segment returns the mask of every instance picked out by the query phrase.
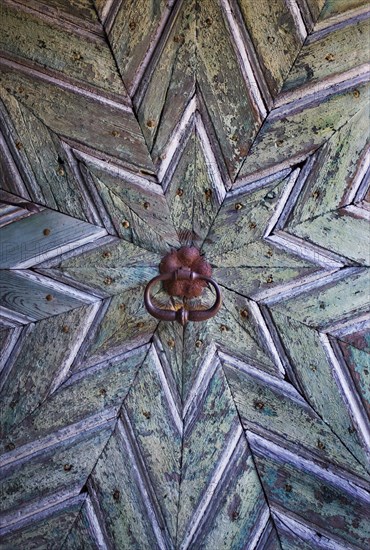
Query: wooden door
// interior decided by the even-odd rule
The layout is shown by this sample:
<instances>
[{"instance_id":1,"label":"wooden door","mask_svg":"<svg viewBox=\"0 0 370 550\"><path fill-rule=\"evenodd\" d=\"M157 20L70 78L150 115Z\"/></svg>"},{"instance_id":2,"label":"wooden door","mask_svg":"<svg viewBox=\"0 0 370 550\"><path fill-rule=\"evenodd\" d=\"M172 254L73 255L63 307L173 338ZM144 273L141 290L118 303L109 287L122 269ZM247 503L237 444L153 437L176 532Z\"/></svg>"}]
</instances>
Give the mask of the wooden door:
<instances>
[{"instance_id":1,"label":"wooden door","mask_svg":"<svg viewBox=\"0 0 370 550\"><path fill-rule=\"evenodd\" d=\"M2 370L2 531L3 549L284 549L368 549L370 533L368 479L369 413L369 236L367 59L369 51L368 6L360 0L1 0L1 190ZM156 275L162 255L183 245L198 246L213 266L213 277L222 287L223 307L215 318L201 323L158 322L146 312L143 302L144 286ZM155 298L176 308L163 290Z\"/></svg>"}]
</instances>

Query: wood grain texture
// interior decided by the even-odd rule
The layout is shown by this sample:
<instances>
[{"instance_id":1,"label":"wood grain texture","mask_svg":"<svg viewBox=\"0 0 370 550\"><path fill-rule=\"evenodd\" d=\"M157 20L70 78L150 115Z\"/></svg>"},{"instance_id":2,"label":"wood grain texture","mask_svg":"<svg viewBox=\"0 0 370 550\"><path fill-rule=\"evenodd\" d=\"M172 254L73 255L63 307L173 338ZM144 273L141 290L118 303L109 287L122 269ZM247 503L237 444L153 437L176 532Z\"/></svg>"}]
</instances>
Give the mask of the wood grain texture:
<instances>
[{"instance_id":1,"label":"wood grain texture","mask_svg":"<svg viewBox=\"0 0 370 550\"><path fill-rule=\"evenodd\" d=\"M270 92L275 95L279 92L302 45L303 41L287 3L282 0L266 1L255 3L245 0L240 0L239 5L246 27L250 35L262 65L265 77L269 85Z\"/></svg>"},{"instance_id":2,"label":"wood grain texture","mask_svg":"<svg viewBox=\"0 0 370 550\"><path fill-rule=\"evenodd\" d=\"M369 210L367 105L368 91L364 47L368 17L364 1L282 0L254 2L243 0L28 0L0 0L1 129L0 140L0 223L6 260L0 273L4 289L0 315L2 355L0 377L3 438L0 456L3 483L2 532L5 548L102 549L241 550L364 549L368 547L369 463L368 396L369 354L367 224ZM162 255L183 245L196 245L212 265L214 278L220 285L224 304L214 318L197 323L162 322L150 316L143 303L144 286L157 274ZM170 298L159 284L153 298L160 307L177 310L184 305L181 297ZM200 298L186 301L185 307L203 310L214 302L214 291L207 287Z\"/></svg>"}]
</instances>

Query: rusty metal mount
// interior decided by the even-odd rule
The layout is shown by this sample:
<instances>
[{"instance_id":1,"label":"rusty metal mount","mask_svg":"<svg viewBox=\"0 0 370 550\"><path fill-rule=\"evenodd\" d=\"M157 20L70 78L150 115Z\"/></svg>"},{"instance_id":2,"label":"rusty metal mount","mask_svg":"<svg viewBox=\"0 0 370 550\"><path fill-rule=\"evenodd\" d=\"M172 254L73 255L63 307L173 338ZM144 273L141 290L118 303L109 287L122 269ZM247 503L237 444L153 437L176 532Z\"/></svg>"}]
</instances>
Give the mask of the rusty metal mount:
<instances>
[{"instance_id":1,"label":"rusty metal mount","mask_svg":"<svg viewBox=\"0 0 370 550\"><path fill-rule=\"evenodd\" d=\"M194 247L183 247L177 251L174 251L166 255L162 260L159 267L161 274L151 280L145 289L144 298L145 307L152 316L158 319L168 321L177 321L184 326L189 321L204 321L214 316L220 309L222 302L221 294L219 286L211 277L212 269L210 265L200 254L199 250ZM167 309L161 309L153 303L151 296L151 289L162 280L164 288L170 296L179 296L185 298L192 298L199 297L202 293L205 287L209 284L214 288L216 295L216 299L214 303L210 308L203 310L194 310L188 309L183 306L179 310Z\"/></svg>"}]
</instances>

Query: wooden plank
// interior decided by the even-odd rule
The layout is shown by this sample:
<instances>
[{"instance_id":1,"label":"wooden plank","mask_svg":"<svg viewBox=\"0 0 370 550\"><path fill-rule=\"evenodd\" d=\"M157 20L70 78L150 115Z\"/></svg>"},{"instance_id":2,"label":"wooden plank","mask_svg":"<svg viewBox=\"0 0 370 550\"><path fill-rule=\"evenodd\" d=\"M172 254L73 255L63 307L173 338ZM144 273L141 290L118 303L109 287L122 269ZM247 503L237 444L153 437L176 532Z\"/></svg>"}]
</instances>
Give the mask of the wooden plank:
<instances>
[{"instance_id":1,"label":"wooden plank","mask_svg":"<svg viewBox=\"0 0 370 550\"><path fill-rule=\"evenodd\" d=\"M164 36L165 43L161 47L152 62L149 73L143 82L145 88L134 99L134 106L147 144L155 164L159 162L170 137L181 118L189 101L195 92L195 45L196 27L195 0L186 0L174 14L175 19L169 29L169 33ZM160 4L156 3L160 10L161 9ZM146 10L151 9L148 4Z\"/></svg>"},{"instance_id":2,"label":"wooden plank","mask_svg":"<svg viewBox=\"0 0 370 550\"><path fill-rule=\"evenodd\" d=\"M144 0L137 2L130 0L124 0L120 5L119 9L108 35L118 66L124 82L128 90L132 91L137 83L137 73L141 72L146 59L148 55L152 50L158 37L158 33L162 24L162 20L168 17L173 1L158 0L160 2L148 2ZM103 7L104 1L98 0L96 3L100 13L107 13L106 8ZM109 5L109 1L104 3Z\"/></svg>"},{"instance_id":3,"label":"wooden plank","mask_svg":"<svg viewBox=\"0 0 370 550\"><path fill-rule=\"evenodd\" d=\"M326 1L327 0L304 0L306 1L310 11L313 22L314 21L318 18L325 5Z\"/></svg>"},{"instance_id":4,"label":"wooden plank","mask_svg":"<svg viewBox=\"0 0 370 550\"><path fill-rule=\"evenodd\" d=\"M156 348L162 364L167 363L166 375L169 385L172 389L175 401L181 400L183 383L184 341L184 331L182 326L176 322L160 322L157 327L155 334L154 340L156 344ZM169 307L167 301L165 307Z\"/></svg>"},{"instance_id":5,"label":"wooden plank","mask_svg":"<svg viewBox=\"0 0 370 550\"><path fill-rule=\"evenodd\" d=\"M287 352L291 362L291 366L298 381L299 387L305 399L328 425L331 429L361 463L366 467L367 461L365 447L358 434L348 407L347 399L338 381L337 374L330 363L317 331L278 312L273 311L273 318L282 342Z\"/></svg>"},{"instance_id":6,"label":"wooden plank","mask_svg":"<svg viewBox=\"0 0 370 550\"><path fill-rule=\"evenodd\" d=\"M367 0L345 0L347 1L339 0L334 0L329 2L325 2L324 6L320 14L320 21L325 20L329 18L344 14L348 11L357 9L362 7L366 7L367 3Z\"/></svg>"},{"instance_id":7,"label":"wooden plank","mask_svg":"<svg viewBox=\"0 0 370 550\"><path fill-rule=\"evenodd\" d=\"M223 480L215 498L212 502L212 509L193 544L205 549L224 548L240 549L245 548L245 541L251 544L257 540L261 530L260 525L266 521L267 507L262 489L252 458L243 435L230 461L227 474ZM272 545L267 548L278 550L280 546Z\"/></svg>"},{"instance_id":8,"label":"wooden plank","mask_svg":"<svg viewBox=\"0 0 370 550\"><path fill-rule=\"evenodd\" d=\"M229 193L225 199L203 247L205 254L211 259L232 250L239 249L252 242L261 240L266 230L268 223L274 212L278 203L281 199L283 193L289 183L289 178L284 176L255 189L236 195Z\"/></svg>"},{"instance_id":9,"label":"wooden plank","mask_svg":"<svg viewBox=\"0 0 370 550\"><path fill-rule=\"evenodd\" d=\"M67 536L60 548L64 550L76 550L80 548L86 550L97 550L99 547L92 534L91 518L90 520L87 510L87 505L85 504L74 522L72 528L68 532Z\"/></svg>"},{"instance_id":10,"label":"wooden plank","mask_svg":"<svg viewBox=\"0 0 370 550\"><path fill-rule=\"evenodd\" d=\"M240 0L239 4L243 19L256 51L271 93L274 97L280 91L287 76L303 43L303 39L285 0L263 0L257 3L250 2L246 0Z\"/></svg>"},{"instance_id":11,"label":"wooden plank","mask_svg":"<svg viewBox=\"0 0 370 550\"><path fill-rule=\"evenodd\" d=\"M197 83L206 105L208 113L213 125L231 180L235 178L261 123L261 117L250 96L249 87L244 80L237 56L230 38L230 33L223 18L223 14L217 2L209 0L200 3L198 7L197 42Z\"/></svg>"},{"instance_id":12,"label":"wooden plank","mask_svg":"<svg viewBox=\"0 0 370 550\"><path fill-rule=\"evenodd\" d=\"M74 527L74 524L81 508L81 498L71 499L61 506L56 506L51 512L43 513L31 517L24 526L14 529L7 534L2 534L2 546L3 550L24 550L25 548L32 549L47 550L48 548L57 547L64 538L70 529Z\"/></svg>"},{"instance_id":13,"label":"wooden plank","mask_svg":"<svg viewBox=\"0 0 370 550\"><path fill-rule=\"evenodd\" d=\"M36 453L16 463L5 466L2 470L2 500L1 507L2 511L13 511L16 507L50 495L61 489L69 487L83 487L97 460L104 448L112 432L113 427L112 423L105 427L85 433L41 453Z\"/></svg>"},{"instance_id":14,"label":"wooden plank","mask_svg":"<svg viewBox=\"0 0 370 550\"><path fill-rule=\"evenodd\" d=\"M223 457L226 453L234 451L241 434L240 424L226 380L219 365L208 378L207 383L197 395L190 410L185 418L183 451L178 524L178 536L185 546L190 542L201 517L200 510L204 513L205 506L217 485L216 480L224 468ZM198 518L196 523L194 517Z\"/></svg>"},{"instance_id":15,"label":"wooden plank","mask_svg":"<svg viewBox=\"0 0 370 550\"><path fill-rule=\"evenodd\" d=\"M340 346L355 385L369 417L370 419L370 387L369 383L370 361L370 355L366 352L349 345L343 342L340 342Z\"/></svg>"},{"instance_id":16,"label":"wooden plank","mask_svg":"<svg viewBox=\"0 0 370 550\"><path fill-rule=\"evenodd\" d=\"M156 328L158 321L149 315L145 308L143 300L145 285L133 287L126 291L115 295L109 303L106 313L91 338L85 359L86 361L90 360L95 362L120 351L126 350L148 342L151 338Z\"/></svg>"},{"instance_id":17,"label":"wooden plank","mask_svg":"<svg viewBox=\"0 0 370 550\"><path fill-rule=\"evenodd\" d=\"M21 176L33 202L47 206L83 220L87 220L88 213L83 202L83 195L66 156L66 152L57 136L48 128L28 109L22 105L3 88L1 92L3 105L0 102L1 121L12 155L4 153L5 171L2 186L18 195L27 196L24 189L18 189L15 179L14 172L10 167L16 161Z\"/></svg>"},{"instance_id":18,"label":"wooden plank","mask_svg":"<svg viewBox=\"0 0 370 550\"><path fill-rule=\"evenodd\" d=\"M28 271L12 271L2 270L0 273L0 285L2 298L0 304L10 310L25 315L31 320L38 320L57 315L82 306L88 303L96 302L98 300L87 295L80 294L65 286L64 287L49 280L36 275L30 275Z\"/></svg>"},{"instance_id":19,"label":"wooden plank","mask_svg":"<svg viewBox=\"0 0 370 550\"><path fill-rule=\"evenodd\" d=\"M338 75L354 69L359 66L367 63L368 59L362 47L363 41L363 37L369 34L369 20L366 20L334 30L330 33L317 40L313 40L304 45L300 52L288 77L284 82L283 91L291 90L308 84L321 82L331 77L338 77Z\"/></svg>"},{"instance_id":20,"label":"wooden plank","mask_svg":"<svg viewBox=\"0 0 370 550\"><path fill-rule=\"evenodd\" d=\"M299 461L287 460L287 456L283 452L281 457L276 454L279 448L269 451L264 447L260 448L259 442L252 440L251 445L257 468L263 485L271 505L279 510L290 512L298 519L318 527L319 531L339 539L344 548L347 542L351 547L367 549L370 534L369 513L369 500L364 495L364 491L360 491L356 487L351 490L349 483L346 488L333 478L325 478L325 470L319 471L320 477L311 471L306 471Z\"/></svg>"},{"instance_id":21,"label":"wooden plank","mask_svg":"<svg viewBox=\"0 0 370 550\"><path fill-rule=\"evenodd\" d=\"M364 163L367 144L369 138L367 130L367 107L358 112L319 149L316 159L308 174L303 188L299 194L293 210L288 220L287 227L292 228L297 224L348 204L351 186L356 176Z\"/></svg>"},{"instance_id":22,"label":"wooden plank","mask_svg":"<svg viewBox=\"0 0 370 550\"><path fill-rule=\"evenodd\" d=\"M120 548L141 548L146 549L159 547L149 518L145 500L141 492L139 480L140 473L135 469L130 452L129 441L116 430L104 450L100 459L97 463L92 476L92 483L97 495L106 524L106 528L113 547Z\"/></svg>"},{"instance_id":23,"label":"wooden plank","mask_svg":"<svg viewBox=\"0 0 370 550\"><path fill-rule=\"evenodd\" d=\"M369 221L356 213L349 208L343 208L336 211L327 213L321 216L317 216L295 226L290 232L306 241L317 245L366 267L370 265L370 251L364 242L364 237L368 234L369 228Z\"/></svg>"},{"instance_id":24,"label":"wooden plank","mask_svg":"<svg viewBox=\"0 0 370 550\"><path fill-rule=\"evenodd\" d=\"M1 390L3 413L1 417L1 425L4 432L8 432L27 417L32 411L41 405L47 396L55 378L68 360L80 332L88 321L91 310L86 306L69 312L37 322L27 328L27 337L17 354L13 354L10 374L6 379Z\"/></svg>"},{"instance_id":25,"label":"wooden plank","mask_svg":"<svg viewBox=\"0 0 370 550\"><path fill-rule=\"evenodd\" d=\"M170 395L170 391L166 381L164 371L157 355L152 348L145 361L125 402L125 407L138 445L164 517L171 539L175 542L177 523L177 509L179 497L179 490L181 459L181 447L182 421L174 402Z\"/></svg>"},{"instance_id":26,"label":"wooden plank","mask_svg":"<svg viewBox=\"0 0 370 550\"><path fill-rule=\"evenodd\" d=\"M18 4L22 4L27 7L31 8L40 14L43 15L56 18L59 14L59 18L81 26L82 28L84 22L88 28L95 28L95 32L98 32L98 17L95 9L92 0L64 0L15 0Z\"/></svg>"},{"instance_id":27,"label":"wooden plank","mask_svg":"<svg viewBox=\"0 0 370 550\"><path fill-rule=\"evenodd\" d=\"M350 270L341 272L342 277L337 279L329 280L326 284L280 303L273 306L273 311L278 311L311 327L322 329L329 325L333 324L337 321L343 322L347 319L351 319L356 315L367 312L369 299L367 290L368 288L368 274L366 269L348 269Z\"/></svg>"},{"instance_id":28,"label":"wooden plank","mask_svg":"<svg viewBox=\"0 0 370 550\"><path fill-rule=\"evenodd\" d=\"M284 167L288 164L292 166L313 152L325 142L365 105L368 92L366 84L359 84L342 92L322 98L319 104L314 103L297 107L291 110L284 111L284 108L273 110L267 118L249 153L248 157L240 170L239 179L240 185L244 182L241 178L259 173L259 177L266 171L277 170L277 166ZM237 181L235 187L239 186Z\"/></svg>"},{"instance_id":29,"label":"wooden plank","mask_svg":"<svg viewBox=\"0 0 370 550\"><path fill-rule=\"evenodd\" d=\"M15 411L15 424L6 441L4 440L3 447L8 448L10 443L17 448L48 436L52 436L54 432L73 430L73 424L82 423L83 420L94 416L103 418L105 413L110 411L110 416L114 417L118 412L126 396L145 357L147 350L140 348L133 353L113 359L79 373L71 377L51 395L39 403L35 404L35 410L32 410L33 396L29 396L27 402L23 396L23 412L27 408L29 412L20 420L19 410ZM15 366L18 376L25 376L26 370ZM43 397L41 382L37 380L38 384L39 398ZM11 392L12 388L8 383L7 391ZM48 364L47 376L52 367Z\"/></svg>"},{"instance_id":30,"label":"wooden plank","mask_svg":"<svg viewBox=\"0 0 370 550\"><path fill-rule=\"evenodd\" d=\"M201 248L219 208L218 191L216 187L217 183L210 173L201 146L198 134L194 128L190 135L183 152L171 178L170 183L166 191L166 196L174 223L182 246L193 245Z\"/></svg>"},{"instance_id":31,"label":"wooden plank","mask_svg":"<svg viewBox=\"0 0 370 550\"><path fill-rule=\"evenodd\" d=\"M305 266L299 266L277 267L221 267L214 269L213 274L219 284L225 287L252 299L258 299L263 294L268 294L277 293L279 288L284 288L284 285L292 285L309 278L312 274L314 270Z\"/></svg>"},{"instance_id":32,"label":"wooden plank","mask_svg":"<svg viewBox=\"0 0 370 550\"><path fill-rule=\"evenodd\" d=\"M2 30L0 42L1 49L13 56L26 59L35 63L39 66L54 70L64 76L75 79L83 83L113 94L127 97L127 95L110 50L104 38L92 34L84 33L82 36L76 32L71 32L72 28L66 29L56 20L54 24L44 18L37 17L36 12L24 11L20 8L19 4L15 6L3 4L1 11ZM63 57L55 54L59 51L63 51Z\"/></svg>"},{"instance_id":33,"label":"wooden plank","mask_svg":"<svg viewBox=\"0 0 370 550\"><path fill-rule=\"evenodd\" d=\"M132 170L144 169L152 174L153 167L139 127L131 109L115 103L105 102L102 98L87 94L77 93L76 89L71 90L67 85L56 86L39 73L31 72L32 76L27 73L15 72L13 68L3 64L0 82L18 101L27 107L47 126L58 135L86 145L103 153L115 156L124 162L128 163ZM95 115L99 111L99 118Z\"/></svg>"},{"instance_id":34,"label":"wooden plank","mask_svg":"<svg viewBox=\"0 0 370 550\"><path fill-rule=\"evenodd\" d=\"M96 226L50 210L44 210L36 214L4 227L0 229L0 236L2 244L0 258L0 268L25 268L41 262L51 257L87 243L105 234L105 230Z\"/></svg>"},{"instance_id":35,"label":"wooden plank","mask_svg":"<svg viewBox=\"0 0 370 550\"><path fill-rule=\"evenodd\" d=\"M241 369L233 367L230 362L223 362L225 374L243 424L244 429L263 434L272 439L276 436L285 442L292 445L295 453L309 452L315 462L325 464L329 462L342 468L349 474L354 473L364 479L369 478L365 468L357 461L340 440L327 425L303 399L291 384L277 379L249 366L244 365Z\"/></svg>"},{"instance_id":36,"label":"wooden plank","mask_svg":"<svg viewBox=\"0 0 370 550\"><path fill-rule=\"evenodd\" d=\"M88 167L93 179L93 183L111 218L114 226L120 237L142 247L159 253L169 251L169 246L177 246L179 242L171 217L170 210L162 191L158 186L141 179L137 183L129 173L113 175L90 164Z\"/></svg>"}]
</instances>

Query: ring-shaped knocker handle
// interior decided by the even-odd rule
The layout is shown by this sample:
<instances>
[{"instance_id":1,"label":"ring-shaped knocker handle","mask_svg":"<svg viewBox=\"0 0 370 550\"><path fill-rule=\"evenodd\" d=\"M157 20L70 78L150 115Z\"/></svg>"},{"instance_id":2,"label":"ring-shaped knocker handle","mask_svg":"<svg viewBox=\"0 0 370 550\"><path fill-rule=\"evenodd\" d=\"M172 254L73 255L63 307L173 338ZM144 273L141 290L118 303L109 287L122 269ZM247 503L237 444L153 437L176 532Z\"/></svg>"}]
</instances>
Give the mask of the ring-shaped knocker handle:
<instances>
[{"instance_id":1,"label":"ring-shaped knocker handle","mask_svg":"<svg viewBox=\"0 0 370 550\"><path fill-rule=\"evenodd\" d=\"M211 318L218 312L222 304L221 292L218 284L212 278L194 272L189 269L181 268L175 271L156 276L147 284L144 294L144 301L147 311L154 317L160 320L169 321L177 321L184 326L189 321L200 322ZM209 308L205 310L189 310L182 307L176 310L161 309L152 302L151 291L154 285L160 281L173 280L185 280L187 279L192 280L199 279L207 282L213 286L216 294L216 299L213 305Z\"/></svg>"}]
</instances>

